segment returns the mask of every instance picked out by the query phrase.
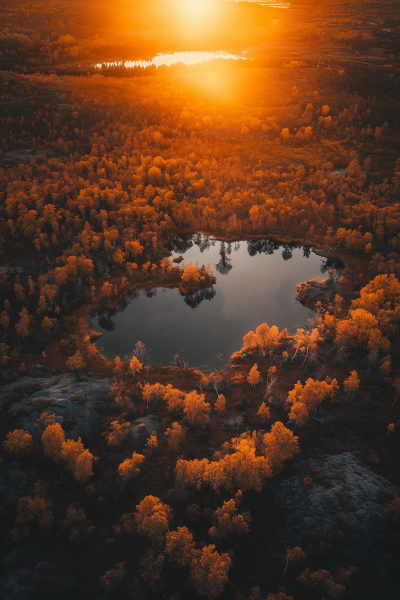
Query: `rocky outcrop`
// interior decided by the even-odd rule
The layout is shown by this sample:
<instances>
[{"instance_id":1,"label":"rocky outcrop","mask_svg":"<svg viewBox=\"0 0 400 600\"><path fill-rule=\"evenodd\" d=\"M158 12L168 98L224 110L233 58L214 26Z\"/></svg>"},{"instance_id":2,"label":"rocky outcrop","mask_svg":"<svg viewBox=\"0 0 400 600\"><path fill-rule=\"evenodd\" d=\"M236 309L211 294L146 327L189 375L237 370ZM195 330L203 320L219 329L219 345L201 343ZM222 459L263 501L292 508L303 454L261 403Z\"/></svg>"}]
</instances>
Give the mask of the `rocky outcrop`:
<instances>
[{"instance_id":1,"label":"rocky outcrop","mask_svg":"<svg viewBox=\"0 0 400 600\"><path fill-rule=\"evenodd\" d=\"M144 417L139 418L132 423L128 436L127 441L131 443L136 448L143 448L151 434L155 431L158 436L163 429L163 425L155 415L150 414Z\"/></svg>"},{"instance_id":2,"label":"rocky outcrop","mask_svg":"<svg viewBox=\"0 0 400 600\"><path fill-rule=\"evenodd\" d=\"M40 543L35 543L15 548L0 560L0 592L2 600L37 600L41 598L57 598L61 600L73 597L78 600L84 596L80 590L76 579L65 565L57 567L46 555Z\"/></svg>"},{"instance_id":3,"label":"rocky outcrop","mask_svg":"<svg viewBox=\"0 0 400 600\"><path fill-rule=\"evenodd\" d=\"M327 304L332 300L337 292L335 282L332 278L324 279L315 278L311 280L303 282L297 285L297 299L304 305L308 307L314 306L317 301Z\"/></svg>"},{"instance_id":4,"label":"rocky outcrop","mask_svg":"<svg viewBox=\"0 0 400 600\"><path fill-rule=\"evenodd\" d=\"M25 269L19 266L14 267L0 266L0 273L4 272L7 274L16 274L14 273L20 274L24 273Z\"/></svg>"},{"instance_id":5,"label":"rocky outcrop","mask_svg":"<svg viewBox=\"0 0 400 600\"><path fill-rule=\"evenodd\" d=\"M60 376L52 376L38 378L24 377L0 389L0 402L9 407L9 415L15 418L15 426L28 431L37 439L41 433L35 426L35 420L45 412L55 415L56 420L68 431L68 437L76 438L80 436L83 440L87 442L100 431L112 399L109 393L111 386L111 380L107 378L102 379L88 378L77 382L72 374L68 374ZM21 400L21 390L24 392Z\"/></svg>"},{"instance_id":6,"label":"rocky outcrop","mask_svg":"<svg viewBox=\"0 0 400 600\"><path fill-rule=\"evenodd\" d=\"M29 485L27 476L24 472L17 468L9 468L7 471L0 475L0 501L3 506L14 499L28 494L32 487Z\"/></svg>"},{"instance_id":7,"label":"rocky outcrop","mask_svg":"<svg viewBox=\"0 0 400 600\"><path fill-rule=\"evenodd\" d=\"M385 509L389 500L400 493L400 489L381 476L373 472L360 461L355 453L346 452L336 455L329 455L323 460L308 459L299 461L293 466L295 473L281 481L275 489L276 501L279 505L287 507L286 526L280 532L281 538L300 543L312 532L343 530L349 540L360 545L368 545L372 543L374 533L379 529L386 518Z\"/></svg>"}]
</instances>

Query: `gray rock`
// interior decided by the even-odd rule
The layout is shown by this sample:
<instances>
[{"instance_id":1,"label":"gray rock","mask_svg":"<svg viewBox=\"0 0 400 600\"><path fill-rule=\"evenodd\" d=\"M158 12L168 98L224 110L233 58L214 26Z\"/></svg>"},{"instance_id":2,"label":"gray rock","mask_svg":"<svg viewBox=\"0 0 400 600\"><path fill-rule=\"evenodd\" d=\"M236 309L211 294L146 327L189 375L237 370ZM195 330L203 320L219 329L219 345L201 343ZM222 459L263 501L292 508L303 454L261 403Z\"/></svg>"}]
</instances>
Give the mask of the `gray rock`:
<instances>
[{"instance_id":1,"label":"gray rock","mask_svg":"<svg viewBox=\"0 0 400 600\"><path fill-rule=\"evenodd\" d=\"M38 563L45 560L45 559L42 547L39 543L35 543L24 546L20 546L11 551L0 560L0 564L2 568L6 569L24 566Z\"/></svg>"},{"instance_id":2,"label":"gray rock","mask_svg":"<svg viewBox=\"0 0 400 600\"><path fill-rule=\"evenodd\" d=\"M13 468L0 475L0 504L3 504L5 501L20 497L28 493L30 489L26 474L18 468Z\"/></svg>"},{"instance_id":3,"label":"gray rock","mask_svg":"<svg viewBox=\"0 0 400 600\"><path fill-rule=\"evenodd\" d=\"M82 598L78 588L77 581L73 574L67 573L64 565L60 570L53 564L47 561L42 546L38 543L21 546L8 553L1 561L0 592L2 600L36 600L43 597L68 598L73 595L76 600Z\"/></svg>"},{"instance_id":4,"label":"gray rock","mask_svg":"<svg viewBox=\"0 0 400 600\"><path fill-rule=\"evenodd\" d=\"M35 420L45 412L55 415L56 419L60 424L69 425L68 435L73 438L82 437L83 441L88 441L101 430L101 426L112 400L109 394L111 386L111 380L106 378L102 379L89 378L82 381L76 381L72 373L61 376L51 376L34 379L27 377L22 378L0 389L0 401L16 391L23 384L27 384L33 381L40 383L42 388L17 402L13 403L9 409L9 415L16 418L16 426L30 432L37 440L41 433L35 426Z\"/></svg>"},{"instance_id":5,"label":"gray rock","mask_svg":"<svg viewBox=\"0 0 400 600\"><path fill-rule=\"evenodd\" d=\"M155 415L150 414L144 417L139 418L132 423L127 440L129 442L133 444L136 448L142 447L145 445L152 432L155 431L159 435L163 428L163 425L158 419Z\"/></svg>"},{"instance_id":6,"label":"gray rock","mask_svg":"<svg viewBox=\"0 0 400 600\"><path fill-rule=\"evenodd\" d=\"M321 257L327 258L331 257L335 249L336 248L328 248L324 249L313 249L313 253Z\"/></svg>"},{"instance_id":7,"label":"gray rock","mask_svg":"<svg viewBox=\"0 0 400 600\"><path fill-rule=\"evenodd\" d=\"M372 543L372 534L378 530L383 519L386 519L385 510L389 499L400 493L400 489L381 476L376 474L364 465L353 453L346 452L336 455L329 455L323 460L301 460L294 464L295 473L277 484L274 497L279 505L291 507L287 514L287 526L279 532L282 538L300 543L311 531L330 531L343 529L351 539L368 544ZM305 477L311 478L311 483L304 482Z\"/></svg>"},{"instance_id":8,"label":"gray rock","mask_svg":"<svg viewBox=\"0 0 400 600\"><path fill-rule=\"evenodd\" d=\"M0 266L0 274L1 272L5 272L8 274L13 274L18 273L16 274L21 274L25 272L25 269L21 267L18 266L14 267Z\"/></svg>"},{"instance_id":9,"label":"gray rock","mask_svg":"<svg viewBox=\"0 0 400 600\"><path fill-rule=\"evenodd\" d=\"M337 290L333 278L321 279L316 278L311 280L303 282L297 285L297 299L306 306L313 304L318 301L329 303L334 297Z\"/></svg>"}]
</instances>

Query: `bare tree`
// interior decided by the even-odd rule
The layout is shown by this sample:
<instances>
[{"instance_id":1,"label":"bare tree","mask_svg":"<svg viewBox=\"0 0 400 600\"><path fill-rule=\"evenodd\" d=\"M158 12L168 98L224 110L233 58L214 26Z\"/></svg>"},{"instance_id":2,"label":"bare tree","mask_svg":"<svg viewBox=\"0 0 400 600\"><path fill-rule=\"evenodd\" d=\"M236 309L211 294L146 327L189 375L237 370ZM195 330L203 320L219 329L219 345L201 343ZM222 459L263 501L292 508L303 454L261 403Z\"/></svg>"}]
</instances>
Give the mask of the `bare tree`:
<instances>
[{"instance_id":1,"label":"bare tree","mask_svg":"<svg viewBox=\"0 0 400 600\"><path fill-rule=\"evenodd\" d=\"M138 341L135 346L130 358L136 357L143 365L148 364L151 362L150 351L146 347L144 343L140 341Z\"/></svg>"},{"instance_id":2,"label":"bare tree","mask_svg":"<svg viewBox=\"0 0 400 600\"><path fill-rule=\"evenodd\" d=\"M362 364L367 366L368 372L372 371L373 368L378 364L379 358L379 354L375 349L371 349L367 355L363 358L362 363Z\"/></svg>"},{"instance_id":3,"label":"bare tree","mask_svg":"<svg viewBox=\"0 0 400 600\"><path fill-rule=\"evenodd\" d=\"M184 351L182 349L181 354L182 355L177 354L174 356L173 363L175 367L182 369L187 369L189 365L189 364L186 360L184 355Z\"/></svg>"},{"instance_id":4,"label":"bare tree","mask_svg":"<svg viewBox=\"0 0 400 600\"><path fill-rule=\"evenodd\" d=\"M243 416L239 415L240 416L235 417L235 421L237 425L237 432L239 431L239 427L240 427L244 420Z\"/></svg>"},{"instance_id":5,"label":"bare tree","mask_svg":"<svg viewBox=\"0 0 400 600\"><path fill-rule=\"evenodd\" d=\"M267 376L264 396L264 400L266 400L269 395L272 394L273 390L277 383L276 367L272 366L269 368Z\"/></svg>"},{"instance_id":6,"label":"bare tree","mask_svg":"<svg viewBox=\"0 0 400 600\"><path fill-rule=\"evenodd\" d=\"M269 378L268 378L266 383L264 396L264 400L271 394L277 382L277 377L273 375Z\"/></svg>"}]
</instances>

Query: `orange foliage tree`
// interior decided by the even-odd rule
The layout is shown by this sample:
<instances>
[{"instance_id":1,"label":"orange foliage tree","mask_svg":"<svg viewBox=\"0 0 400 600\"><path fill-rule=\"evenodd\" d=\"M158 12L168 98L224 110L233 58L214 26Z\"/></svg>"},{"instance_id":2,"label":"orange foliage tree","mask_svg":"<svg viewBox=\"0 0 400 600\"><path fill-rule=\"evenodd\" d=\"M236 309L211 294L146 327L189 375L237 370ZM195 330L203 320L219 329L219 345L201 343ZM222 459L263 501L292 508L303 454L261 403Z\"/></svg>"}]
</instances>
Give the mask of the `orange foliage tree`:
<instances>
[{"instance_id":1,"label":"orange foliage tree","mask_svg":"<svg viewBox=\"0 0 400 600\"><path fill-rule=\"evenodd\" d=\"M49 338L51 335L51 331L56 328L58 323L57 319L52 319L46 316L45 316L42 322L41 326L43 330L49 334Z\"/></svg>"},{"instance_id":2,"label":"orange foliage tree","mask_svg":"<svg viewBox=\"0 0 400 600\"><path fill-rule=\"evenodd\" d=\"M168 411L174 414L178 414L182 412L184 408L185 397L185 393L178 389L174 388L169 384L164 388L163 397L167 403Z\"/></svg>"},{"instance_id":3,"label":"orange foliage tree","mask_svg":"<svg viewBox=\"0 0 400 600\"><path fill-rule=\"evenodd\" d=\"M322 338L319 329L315 328L310 331L307 331L302 328L298 329L296 334L293 338L294 347L296 351L292 359L294 358L299 350L305 353L305 357L303 361L303 365L307 359L310 353L315 353L317 348L318 343Z\"/></svg>"},{"instance_id":4,"label":"orange foliage tree","mask_svg":"<svg viewBox=\"0 0 400 600\"><path fill-rule=\"evenodd\" d=\"M150 455L151 457L154 451L157 447L158 446L158 442L157 433L154 431L153 431L147 441L146 446L149 450L150 451Z\"/></svg>"},{"instance_id":5,"label":"orange foliage tree","mask_svg":"<svg viewBox=\"0 0 400 600\"><path fill-rule=\"evenodd\" d=\"M261 421L264 423L271 418L270 415L270 410L266 405L264 401L259 408L257 412L257 414Z\"/></svg>"},{"instance_id":6,"label":"orange foliage tree","mask_svg":"<svg viewBox=\"0 0 400 600\"><path fill-rule=\"evenodd\" d=\"M7 330L9 326L10 320L8 313L6 311L2 311L0 314L0 323L4 330L5 331Z\"/></svg>"},{"instance_id":7,"label":"orange foliage tree","mask_svg":"<svg viewBox=\"0 0 400 600\"><path fill-rule=\"evenodd\" d=\"M344 389L347 394L346 399L350 396L351 397L353 397L357 392L359 388L360 381L358 377L357 373L355 370L351 372L349 377L344 381Z\"/></svg>"},{"instance_id":8,"label":"orange foliage tree","mask_svg":"<svg viewBox=\"0 0 400 600\"><path fill-rule=\"evenodd\" d=\"M221 414L226 412L226 402L225 398L223 394L219 394L218 398L214 406L214 411L215 409L218 413L218 417L220 420Z\"/></svg>"},{"instance_id":9,"label":"orange foliage tree","mask_svg":"<svg viewBox=\"0 0 400 600\"><path fill-rule=\"evenodd\" d=\"M80 437L77 441L71 439L67 440L62 444L61 453L62 459L65 461L67 470L74 475L78 458L84 450L84 446Z\"/></svg>"},{"instance_id":10,"label":"orange foliage tree","mask_svg":"<svg viewBox=\"0 0 400 600\"><path fill-rule=\"evenodd\" d=\"M212 600L220 596L228 580L228 576L231 565L231 560L228 554L224 553L219 554L213 544L208 546L204 546L202 550L195 550L191 561L189 582L198 594Z\"/></svg>"},{"instance_id":11,"label":"orange foliage tree","mask_svg":"<svg viewBox=\"0 0 400 600\"><path fill-rule=\"evenodd\" d=\"M199 395L194 391L185 394L184 405L183 411L185 416L185 419L191 427L200 426L204 426L209 420L210 404L205 402L204 398L205 398L204 394Z\"/></svg>"},{"instance_id":12,"label":"orange foliage tree","mask_svg":"<svg viewBox=\"0 0 400 600\"><path fill-rule=\"evenodd\" d=\"M22 430L15 430L8 433L5 440L2 445L8 452L12 454L23 455L27 455L31 453L33 445L33 439L30 433L26 431Z\"/></svg>"},{"instance_id":13,"label":"orange foliage tree","mask_svg":"<svg viewBox=\"0 0 400 600\"><path fill-rule=\"evenodd\" d=\"M16 333L22 337L24 339L28 336L30 332L30 328L31 318L26 308L24 307L23 307L20 313L20 320L15 326Z\"/></svg>"},{"instance_id":14,"label":"orange foliage tree","mask_svg":"<svg viewBox=\"0 0 400 600\"><path fill-rule=\"evenodd\" d=\"M399 329L398 325L400 321L400 283L394 274L390 273L377 276L364 287L360 291L360 297L352 301L352 308L356 310L361 309L370 313L377 318L377 324L383 335L393 335L397 333Z\"/></svg>"},{"instance_id":15,"label":"orange foliage tree","mask_svg":"<svg viewBox=\"0 0 400 600\"><path fill-rule=\"evenodd\" d=\"M71 503L66 511L66 515L61 524L62 529L67 530L70 542L74 544L78 544L84 542L95 530L95 528L90 521L87 520L83 508L77 503Z\"/></svg>"},{"instance_id":16,"label":"orange foliage tree","mask_svg":"<svg viewBox=\"0 0 400 600\"><path fill-rule=\"evenodd\" d=\"M315 381L309 377L304 386L298 381L294 388L289 393L287 402L292 405L289 415L290 419L295 421L299 425L304 425L309 418L311 413L315 413L316 409L329 396L333 401L338 390L338 385L336 379L333 379L331 383L324 381Z\"/></svg>"},{"instance_id":17,"label":"orange foliage tree","mask_svg":"<svg viewBox=\"0 0 400 600\"><path fill-rule=\"evenodd\" d=\"M384 337L378 326L378 318L371 313L362 308L349 311L350 318L337 321L336 329L336 343L356 347L373 349L379 352L387 352L390 347L390 343L388 339Z\"/></svg>"},{"instance_id":18,"label":"orange foliage tree","mask_svg":"<svg viewBox=\"0 0 400 600\"><path fill-rule=\"evenodd\" d=\"M186 430L183 426L176 422L171 424L171 428L168 428L165 433L168 439L168 445L170 450L175 453L178 453L179 449L181 446L186 436Z\"/></svg>"},{"instance_id":19,"label":"orange foliage tree","mask_svg":"<svg viewBox=\"0 0 400 600\"><path fill-rule=\"evenodd\" d=\"M251 369L247 378L250 384L254 386L254 390L256 386L261 380L261 377L259 372L258 369L257 363L255 363Z\"/></svg>"},{"instance_id":20,"label":"orange foliage tree","mask_svg":"<svg viewBox=\"0 0 400 600\"><path fill-rule=\"evenodd\" d=\"M79 371L84 368L86 366L83 360L82 354L78 349L75 354L68 359L67 358L66 364L66 368L69 370L74 372L76 380L78 381L79 379Z\"/></svg>"},{"instance_id":21,"label":"orange foliage tree","mask_svg":"<svg viewBox=\"0 0 400 600\"><path fill-rule=\"evenodd\" d=\"M340 600L346 596L346 588L344 584L334 580L334 577L326 570L321 569L320 571L311 572L308 568L299 575L298 581L305 586L305 587L314 597L319 598L323 597L329 600Z\"/></svg>"},{"instance_id":22,"label":"orange foliage tree","mask_svg":"<svg viewBox=\"0 0 400 600\"><path fill-rule=\"evenodd\" d=\"M278 473L283 467L285 462L291 459L300 452L298 445L298 438L288 429L281 422L277 421L271 428L270 432L264 435L263 440L265 456L267 457L268 463L271 469L274 474Z\"/></svg>"},{"instance_id":23,"label":"orange foliage tree","mask_svg":"<svg viewBox=\"0 0 400 600\"><path fill-rule=\"evenodd\" d=\"M289 564L294 565L298 565L303 563L306 557L306 555L300 547L295 547L287 550L286 555L286 565L284 570L284 574L285 574L289 566Z\"/></svg>"},{"instance_id":24,"label":"orange foliage tree","mask_svg":"<svg viewBox=\"0 0 400 600\"><path fill-rule=\"evenodd\" d=\"M108 571L99 579L99 583L105 588L108 593L115 593L119 591L125 582L128 576L127 572L125 568L125 562L121 562L115 566L115 568Z\"/></svg>"},{"instance_id":25,"label":"orange foliage tree","mask_svg":"<svg viewBox=\"0 0 400 600\"><path fill-rule=\"evenodd\" d=\"M65 441L65 435L63 429L59 423L55 423L47 426L42 435L41 438L45 455L52 459L53 461L58 462L62 460L62 447Z\"/></svg>"},{"instance_id":26,"label":"orange foliage tree","mask_svg":"<svg viewBox=\"0 0 400 600\"><path fill-rule=\"evenodd\" d=\"M197 265L196 266L189 264L185 269L182 274L181 280L184 287L191 288L200 281L201 274Z\"/></svg>"},{"instance_id":27,"label":"orange foliage tree","mask_svg":"<svg viewBox=\"0 0 400 600\"><path fill-rule=\"evenodd\" d=\"M217 493L224 489L235 492L240 489L244 492L250 490L261 491L266 480L281 469L286 461L292 458L299 452L298 443L298 438L280 422L276 422L269 433L264 435L262 443L258 442L256 431L251 434L247 432L237 438L233 438L229 444L225 444L222 449L217 460L211 462L207 459L187 461L182 459L177 460L175 472L176 478L176 486L180 495L185 497L196 490L200 490L204 486L208 486ZM257 448L262 445L262 455L257 455Z\"/></svg>"},{"instance_id":28,"label":"orange foliage tree","mask_svg":"<svg viewBox=\"0 0 400 600\"><path fill-rule=\"evenodd\" d=\"M25 538L29 536L31 525L36 523L41 530L48 531L52 524L54 519L52 510L53 502L47 495L43 482L39 481L34 485L34 495L20 498L17 502L17 516L15 521L15 525L10 534L13 541L19 543Z\"/></svg>"},{"instance_id":29,"label":"orange foliage tree","mask_svg":"<svg viewBox=\"0 0 400 600\"><path fill-rule=\"evenodd\" d=\"M115 421L111 423L109 431L105 434L107 439L108 445L113 446L120 446L124 441L129 433L130 427L130 422L122 423L117 422L119 421Z\"/></svg>"},{"instance_id":30,"label":"orange foliage tree","mask_svg":"<svg viewBox=\"0 0 400 600\"><path fill-rule=\"evenodd\" d=\"M141 362L134 356L131 360L129 364L130 371L131 371L133 377L134 379L137 372L138 374L141 370L143 366Z\"/></svg>"},{"instance_id":31,"label":"orange foliage tree","mask_svg":"<svg viewBox=\"0 0 400 600\"><path fill-rule=\"evenodd\" d=\"M172 516L172 509L167 505L162 503L160 499L151 495L144 498L136 507L135 520L137 530L140 534L145 535L156 545L160 544L163 540L167 531L169 530L169 526Z\"/></svg>"},{"instance_id":32,"label":"orange foliage tree","mask_svg":"<svg viewBox=\"0 0 400 600\"><path fill-rule=\"evenodd\" d=\"M195 548L195 546L192 533L185 527L178 527L178 529L174 531L168 531L166 534L166 540L165 551L169 558L179 567L183 567L190 564Z\"/></svg>"},{"instance_id":33,"label":"orange foliage tree","mask_svg":"<svg viewBox=\"0 0 400 600\"><path fill-rule=\"evenodd\" d=\"M233 498L224 502L222 507L217 509L214 513L212 517L214 524L209 530L209 534L213 540L217 542L236 534L241 536L246 534L250 531L248 525L251 520L251 516L249 512L241 514L237 514L242 495L240 491Z\"/></svg>"},{"instance_id":34,"label":"orange foliage tree","mask_svg":"<svg viewBox=\"0 0 400 600\"><path fill-rule=\"evenodd\" d=\"M92 468L94 457L89 451L90 450L85 449L78 457L76 463L74 474L75 479L79 482L83 484L87 482L89 478L93 476L93 472Z\"/></svg>"}]
</instances>

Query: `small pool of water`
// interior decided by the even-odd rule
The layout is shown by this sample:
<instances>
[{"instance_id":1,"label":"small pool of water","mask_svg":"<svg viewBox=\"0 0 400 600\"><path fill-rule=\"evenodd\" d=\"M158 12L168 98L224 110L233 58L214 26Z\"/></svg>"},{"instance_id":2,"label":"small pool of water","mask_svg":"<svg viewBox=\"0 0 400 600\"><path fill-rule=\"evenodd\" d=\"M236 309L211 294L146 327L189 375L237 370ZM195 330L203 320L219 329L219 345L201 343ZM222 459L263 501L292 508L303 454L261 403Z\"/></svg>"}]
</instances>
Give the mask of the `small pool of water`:
<instances>
[{"instance_id":1,"label":"small pool of water","mask_svg":"<svg viewBox=\"0 0 400 600\"><path fill-rule=\"evenodd\" d=\"M280 331L286 327L291 334L299 327L305 324L310 311L296 301L296 284L317 277L324 278L333 264L311 252L309 248L281 246L267 239L237 242L229 244L197 234L183 238L176 238L171 247L173 257L183 256L185 263L213 264L216 283L210 288L183 297L178 290L160 287L150 290L140 290L130 294L122 305L113 311L103 311L91 318L94 328L104 334L96 343L100 351L109 358L130 354L138 340L142 341L150 350L153 365L168 366L172 364L174 355L183 351L190 367L221 368L228 362L232 353L241 348L243 336L264 322L278 326Z\"/></svg>"},{"instance_id":2,"label":"small pool of water","mask_svg":"<svg viewBox=\"0 0 400 600\"><path fill-rule=\"evenodd\" d=\"M223 51L214 52L198 51L194 51L192 52L178 52L167 54L159 54L150 60L124 61L104 62L96 65L97 68L101 68L103 64L107 67L124 66L125 68L142 67L147 67L154 65L157 67L164 66L170 66L174 64L182 63L188 65L192 65L215 59L224 59L245 60L245 57L237 55L230 54Z\"/></svg>"}]
</instances>

